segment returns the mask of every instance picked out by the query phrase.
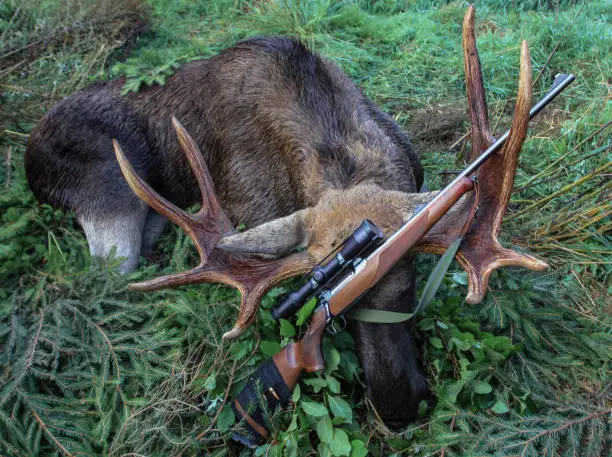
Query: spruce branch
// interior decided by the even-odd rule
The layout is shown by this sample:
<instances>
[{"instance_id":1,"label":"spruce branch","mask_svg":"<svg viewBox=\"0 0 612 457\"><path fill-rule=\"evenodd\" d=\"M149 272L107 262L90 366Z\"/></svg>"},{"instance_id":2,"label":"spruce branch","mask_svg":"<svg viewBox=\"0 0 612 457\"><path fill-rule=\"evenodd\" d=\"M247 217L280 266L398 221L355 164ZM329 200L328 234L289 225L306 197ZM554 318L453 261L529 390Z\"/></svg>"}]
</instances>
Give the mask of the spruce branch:
<instances>
[{"instance_id":1,"label":"spruce branch","mask_svg":"<svg viewBox=\"0 0 612 457\"><path fill-rule=\"evenodd\" d=\"M230 371L230 375L224 395L222 402L207 428L196 436L195 441L197 442L207 435L213 428L220 414L228 399L230 390L236 370L237 360L235 360ZM184 453L188 450L189 446L187 445L178 453L173 457L182 457Z\"/></svg>"},{"instance_id":2,"label":"spruce branch","mask_svg":"<svg viewBox=\"0 0 612 457\"><path fill-rule=\"evenodd\" d=\"M31 412L34 417L40 426L46 434L53 442L58 449L65 455L69 457L74 457L55 437L49 430L45 423L42 420L38 414L31 407Z\"/></svg>"},{"instance_id":3,"label":"spruce branch","mask_svg":"<svg viewBox=\"0 0 612 457\"><path fill-rule=\"evenodd\" d=\"M26 374L29 372L35 354L43 324L45 315L44 311L41 311L40 315L39 324L37 329L36 334L30 344L30 353L27 358L24 368L19 372L18 378L13 381L13 386L18 387ZM1 408L4 404L10 397L12 393L12 389L7 389L6 395L0 400L0 406Z\"/></svg>"},{"instance_id":4,"label":"spruce branch","mask_svg":"<svg viewBox=\"0 0 612 457\"><path fill-rule=\"evenodd\" d=\"M121 376L119 362L112 343L106 334L103 330L98 324L94 322L86 315L82 311L66 302L65 306L71 309L76 313L82 316L83 320L90 326L96 329L103 339L108 346L110 355L113 359L116 368L117 388L118 389L120 388Z\"/></svg>"},{"instance_id":5,"label":"spruce branch","mask_svg":"<svg viewBox=\"0 0 612 457\"><path fill-rule=\"evenodd\" d=\"M612 408L599 411L595 411L584 417L569 421L558 427L541 431L541 432L519 444L508 445L503 448L507 449L514 448L518 446L524 446L520 456L524 457L529 449L540 439L544 437L553 435L565 430L578 424L582 424L600 416L612 414Z\"/></svg>"}]
</instances>

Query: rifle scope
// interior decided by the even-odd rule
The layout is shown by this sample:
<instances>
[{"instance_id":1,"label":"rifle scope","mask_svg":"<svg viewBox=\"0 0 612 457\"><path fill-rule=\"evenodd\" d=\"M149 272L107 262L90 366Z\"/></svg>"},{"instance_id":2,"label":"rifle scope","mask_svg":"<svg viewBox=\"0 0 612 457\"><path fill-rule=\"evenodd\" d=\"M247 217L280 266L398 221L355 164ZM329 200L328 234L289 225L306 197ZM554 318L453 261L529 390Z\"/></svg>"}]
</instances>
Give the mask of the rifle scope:
<instances>
[{"instance_id":1,"label":"rifle scope","mask_svg":"<svg viewBox=\"0 0 612 457\"><path fill-rule=\"evenodd\" d=\"M378 244L384 237L382 232L372 221L366 220L344 241L339 250L331 259L327 264L320 264L314 267L308 276L306 283L298 290L289 294L276 306L272 310L272 316L274 319L285 318L291 315L301 307L311 297L320 291L328 282L348 265L359 255L365 252Z\"/></svg>"}]
</instances>

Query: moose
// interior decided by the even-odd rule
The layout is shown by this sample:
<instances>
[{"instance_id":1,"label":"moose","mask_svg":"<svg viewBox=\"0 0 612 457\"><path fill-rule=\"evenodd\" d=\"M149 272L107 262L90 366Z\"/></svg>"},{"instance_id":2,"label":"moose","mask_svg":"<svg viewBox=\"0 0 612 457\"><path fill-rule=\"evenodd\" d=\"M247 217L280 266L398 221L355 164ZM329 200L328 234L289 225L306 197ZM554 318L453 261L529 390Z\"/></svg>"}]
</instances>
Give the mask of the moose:
<instances>
[{"instance_id":1,"label":"moose","mask_svg":"<svg viewBox=\"0 0 612 457\"><path fill-rule=\"evenodd\" d=\"M271 286L286 278L304 274L336 248L366 217L388 234L408 220L419 205L430 200L436 192L417 193L423 182L422 168L408 138L395 121L367 97L338 66L316 54L295 39L283 37L259 37L240 42L213 57L184 65L164 86L154 86L122 97L122 80L96 84L61 101L46 114L31 135L25 158L28 181L38 200L75 212L94 257L115 254L125 259L119 269L126 273L136 268L140 256L150 254L168 219L182 227L194 242L202 262L192 270L131 285L135 290L149 290L203 282L219 282L238 288L242 295L238 320L224 338L237 338L256 318L259 301ZM527 45L522 46L519 92L511 132L503 150L479 170L477 191L465 197L421 241L415 252L441 253L461 233L465 237L456 258L469 274L468 303L479 303L486 292L490 273L501 266L514 265L539 270L547 267L542 260L501 247L497 238L512 188L519 153L526 134L531 95L531 69ZM427 381L419 365L419 352L410 324L379 324L352 322L349 329L356 341L370 398L381 419L391 427L415 420L419 402L430 397ZM474 9L470 6L464 20L463 43L471 125L472 159L493 143L474 34ZM415 302L414 259L407 258L360 300L360 306L403 312L411 311ZM201 200L202 207L195 215L182 209ZM248 229L240 233L233 228L244 223Z\"/></svg>"}]
</instances>

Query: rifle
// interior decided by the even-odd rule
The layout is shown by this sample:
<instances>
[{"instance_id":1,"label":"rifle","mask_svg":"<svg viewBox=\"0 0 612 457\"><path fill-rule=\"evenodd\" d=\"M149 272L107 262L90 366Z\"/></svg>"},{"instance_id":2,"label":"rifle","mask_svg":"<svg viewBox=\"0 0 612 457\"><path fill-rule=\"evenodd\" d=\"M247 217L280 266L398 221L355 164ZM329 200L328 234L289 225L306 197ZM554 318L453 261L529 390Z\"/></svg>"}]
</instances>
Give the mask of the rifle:
<instances>
[{"instance_id":1,"label":"rifle","mask_svg":"<svg viewBox=\"0 0 612 457\"><path fill-rule=\"evenodd\" d=\"M262 399L266 399L269 410L287 406L294 388L303 372L314 372L325 368L321 347L322 336L327 326L342 315L383 278L386 273L438 222L462 196L474 188L476 170L503 146L510 133L509 129L430 201L415 211L411 219L385 240L381 231L370 221L365 221L341 246L338 251L327 257L332 259L314 268L301 288L285 297L273 310L272 315L276 319L289 317L312 297L317 297L318 303L306 332L299 341L290 343L259 367L233 402L232 407L237 418L243 423L246 433L235 433L232 438L249 447L254 447L269 435ZM559 74L556 78L549 92L533 106L529 113L529 120L534 117L576 78L570 74Z\"/></svg>"}]
</instances>

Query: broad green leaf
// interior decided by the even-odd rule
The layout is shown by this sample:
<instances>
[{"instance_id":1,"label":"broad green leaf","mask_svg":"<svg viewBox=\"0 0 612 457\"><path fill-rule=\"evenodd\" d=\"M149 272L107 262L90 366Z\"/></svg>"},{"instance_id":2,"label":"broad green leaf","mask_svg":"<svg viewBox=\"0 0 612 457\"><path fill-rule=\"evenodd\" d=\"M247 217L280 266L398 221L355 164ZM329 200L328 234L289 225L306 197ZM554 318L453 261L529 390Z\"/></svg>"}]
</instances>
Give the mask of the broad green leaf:
<instances>
[{"instance_id":1,"label":"broad green leaf","mask_svg":"<svg viewBox=\"0 0 612 457\"><path fill-rule=\"evenodd\" d=\"M310 416L317 417L321 417L328 414L327 410L324 405L315 402L309 401L311 402L302 402L302 408L305 413Z\"/></svg>"},{"instance_id":2,"label":"broad green leaf","mask_svg":"<svg viewBox=\"0 0 612 457\"><path fill-rule=\"evenodd\" d=\"M327 386L327 382L325 379L319 378L309 378L303 380L303 383L312 387L315 393L319 393L321 389Z\"/></svg>"},{"instance_id":3,"label":"broad green leaf","mask_svg":"<svg viewBox=\"0 0 612 457\"><path fill-rule=\"evenodd\" d=\"M337 369L340 362L340 354L338 350L334 347L330 346L325 357L325 362L326 366L325 373L329 374Z\"/></svg>"},{"instance_id":4,"label":"broad green leaf","mask_svg":"<svg viewBox=\"0 0 612 457\"><path fill-rule=\"evenodd\" d=\"M455 283L463 285L467 285L468 283L468 277L466 272L457 272L452 274L452 279Z\"/></svg>"},{"instance_id":5,"label":"broad green leaf","mask_svg":"<svg viewBox=\"0 0 612 457\"><path fill-rule=\"evenodd\" d=\"M492 411L497 414L502 414L506 413L510 410L509 409L506 404L502 401L498 400L491 408Z\"/></svg>"},{"instance_id":6,"label":"broad green leaf","mask_svg":"<svg viewBox=\"0 0 612 457\"><path fill-rule=\"evenodd\" d=\"M269 449L271 445L268 443L265 444L260 446L254 451L254 456L256 457L260 457L265 456Z\"/></svg>"},{"instance_id":7,"label":"broad green leaf","mask_svg":"<svg viewBox=\"0 0 612 457\"><path fill-rule=\"evenodd\" d=\"M418 407L417 416L419 419L423 418L426 414L429 407L429 406L426 400L421 400L419 403Z\"/></svg>"},{"instance_id":8,"label":"broad green leaf","mask_svg":"<svg viewBox=\"0 0 612 457\"><path fill-rule=\"evenodd\" d=\"M448 402L455 403L457 399L457 395L460 393L464 386L465 382L463 379L458 381L450 381L448 385L444 388Z\"/></svg>"},{"instance_id":9,"label":"broad green leaf","mask_svg":"<svg viewBox=\"0 0 612 457\"><path fill-rule=\"evenodd\" d=\"M283 287L276 287L269 290L266 295L270 297L276 298L282 295L287 292L287 289Z\"/></svg>"},{"instance_id":10,"label":"broad green leaf","mask_svg":"<svg viewBox=\"0 0 612 457\"><path fill-rule=\"evenodd\" d=\"M216 386L216 377L213 375L211 375L207 377L204 384L204 388L208 391L209 391L213 390Z\"/></svg>"},{"instance_id":11,"label":"broad green leaf","mask_svg":"<svg viewBox=\"0 0 612 457\"><path fill-rule=\"evenodd\" d=\"M284 442L279 442L279 443L270 447L269 447L267 452L266 457L282 457L283 455L284 446Z\"/></svg>"},{"instance_id":12,"label":"broad green leaf","mask_svg":"<svg viewBox=\"0 0 612 457\"><path fill-rule=\"evenodd\" d=\"M486 394L491 393L493 389L491 385L487 382L478 382L474 383L473 388L474 392L481 394Z\"/></svg>"},{"instance_id":13,"label":"broad green leaf","mask_svg":"<svg viewBox=\"0 0 612 457\"><path fill-rule=\"evenodd\" d=\"M288 428L287 429L289 432L297 430L298 426L297 424L298 414L294 413L292 416L292 419L290 424Z\"/></svg>"},{"instance_id":14,"label":"broad green leaf","mask_svg":"<svg viewBox=\"0 0 612 457\"><path fill-rule=\"evenodd\" d=\"M293 393L292 394L292 401L293 403L297 403L299 401L301 392L301 389L299 384L297 384L294 389Z\"/></svg>"},{"instance_id":15,"label":"broad green leaf","mask_svg":"<svg viewBox=\"0 0 612 457\"><path fill-rule=\"evenodd\" d=\"M299 447L297 439L296 434L292 433L285 436L284 440L285 446L285 451L283 454L284 457L298 457L299 453Z\"/></svg>"},{"instance_id":16,"label":"broad green leaf","mask_svg":"<svg viewBox=\"0 0 612 457\"><path fill-rule=\"evenodd\" d=\"M439 372L442 370L442 361L439 359L435 359L433 363L434 368Z\"/></svg>"},{"instance_id":17,"label":"broad green leaf","mask_svg":"<svg viewBox=\"0 0 612 457\"><path fill-rule=\"evenodd\" d=\"M332 340L334 347L341 351L348 350L353 350L355 347L355 343L349 332L341 332L332 336L331 340Z\"/></svg>"},{"instance_id":18,"label":"broad green leaf","mask_svg":"<svg viewBox=\"0 0 612 457\"><path fill-rule=\"evenodd\" d=\"M229 430L233 426L235 421L235 417L230 407L228 406L223 408L217 420L217 425L221 432L225 432Z\"/></svg>"},{"instance_id":19,"label":"broad green leaf","mask_svg":"<svg viewBox=\"0 0 612 457\"><path fill-rule=\"evenodd\" d=\"M240 342L234 345L230 348L230 351L232 355L232 359L235 360L242 360L250 351L248 343L244 341L240 341Z\"/></svg>"},{"instance_id":20,"label":"broad green leaf","mask_svg":"<svg viewBox=\"0 0 612 457\"><path fill-rule=\"evenodd\" d=\"M449 345L451 348L455 347L459 350L461 351L465 351L469 350L472 346L470 341L468 339L464 339L455 337L452 337Z\"/></svg>"},{"instance_id":21,"label":"broad green leaf","mask_svg":"<svg viewBox=\"0 0 612 457\"><path fill-rule=\"evenodd\" d=\"M280 319L280 332L281 336L285 337L290 338L294 337L296 335L296 331L292 324L288 320L282 319Z\"/></svg>"},{"instance_id":22,"label":"broad green leaf","mask_svg":"<svg viewBox=\"0 0 612 457\"><path fill-rule=\"evenodd\" d=\"M328 414L324 416L317 422L317 426L316 428L319 439L324 443L328 444L332 441L334 433L333 427L331 419Z\"/></svg>"},{"instance_id":23,"label":"broad green leaf","mask_svg":"<svg viewBox=\"0 0 612 457\"><path fill-rule=\"evenodd\" d=\"M317 301L315 297L313 297L301 307L297 313L296 325L300 326L303 325L307 318L311 315L315 308Z\"/></svg>"},{"instance_id":24,"label":"broad green leaf","mask_svg":"<svg viewBox=\"0 0 612 457\"><path fill-rule=\"evenodd\" d=\"M350 423L352 422L352 410L349 404L345 400L340 397L332 396L328 395L328 400L329 406L331 410L335 417L344 418L345 422Z\"/></svg>"},{"instance_id":25,"label":"broad green leaf","mask_svg":"<svg viewBox=\"0 0 612 457\"><path fill-rule=\"evenodd\" d=\"M321 442L317 445L317 450L319 454L319 457L331 457L332 453L330 448L328 444Z\"/></svg>"},{"instance_id":26,"label":"broad green leaf","mask_svg":"<svg viewBox=\"0 0 612 457\"><path fill-rule=\"evenodd\" d=\"M260 349L263 354L269 357L271 357L278 353L281 349L282 348L280 344L280 343L273 341L262 341L260 344Z\"/></svg>"},{"instance_id":27,"label":"broad green leaf","mask_svg":"<svg viewBox=\"0 0 612 457\"><path fill-rule=\"evenodd\" d=\"M343 352L341 360L340 367L343 378L349 381L353 380L356 376L360 366L357 356L354 352Z\"/></svg>"},{"instance_id":28,"label":"broad green leaf","mask_svg":"<svg viewBox=\"0 0 612 457\"><path fill-rule=\"evenodd\" d=\"M327 386L332 393L336 393L336 394L340 393L340 388L341 388L340 384L338 380L332 376L326 376Z\"/></svg>"},{"instance_id":29,"label":"broad green leaf","mask_svg":"<svg viewBox=\"0 0 612 457\"><path fill-rule=\"evenodd\" d=\"M459 359L459 364L461 368L461 372L465 374L461 377L465 377L469 376L467 375L473 373L467 369L470 364L470 362L467 358L463 357Z\"/></svg>"},{"instance_id":30,"label":"broad green leaf","mask_svg":"<svg viewBox=\"0 0 612 457\"><path fill-rule=\"evenodd\" d=\"M443 344L441 340L439 338L435 337L434 337L430 339L430 343L434 348L441 349L443 348Z\"/></svg>"},{"instance_id":31,"label":"broad green leaf","mask_svg":"<svg viewBox=\"0 0 612 457\"><path fill-rule=\"evenodd\" d=\"M443 322L438 320L436 323L438 327L444 330L447 330L449 328L447 324Z\"/></svg>"},{"instance_id":32,"label":"broad green leaf","mask_svg":"<svg viewBox=\"0 0 612 457\"><path fill-rule=\"evenodd\" d=\"M348 456L351 450L351 445L348 439L348 437L344 430L336 428L334 431L334 436L332 440L329 445L332 453L335 456Z\"/></svg>"},{"instance_id":33,"label":"broad green leaf","mask_svg":"<svg viewBox=\"0 0 612 457\"><path fill-rule=\"evenodd\" d=\"M350 442L351 446L351 457L363 457L367 456L368 452L367 448L361 440L354 440Z\"/></svg>"}]
</instances>

